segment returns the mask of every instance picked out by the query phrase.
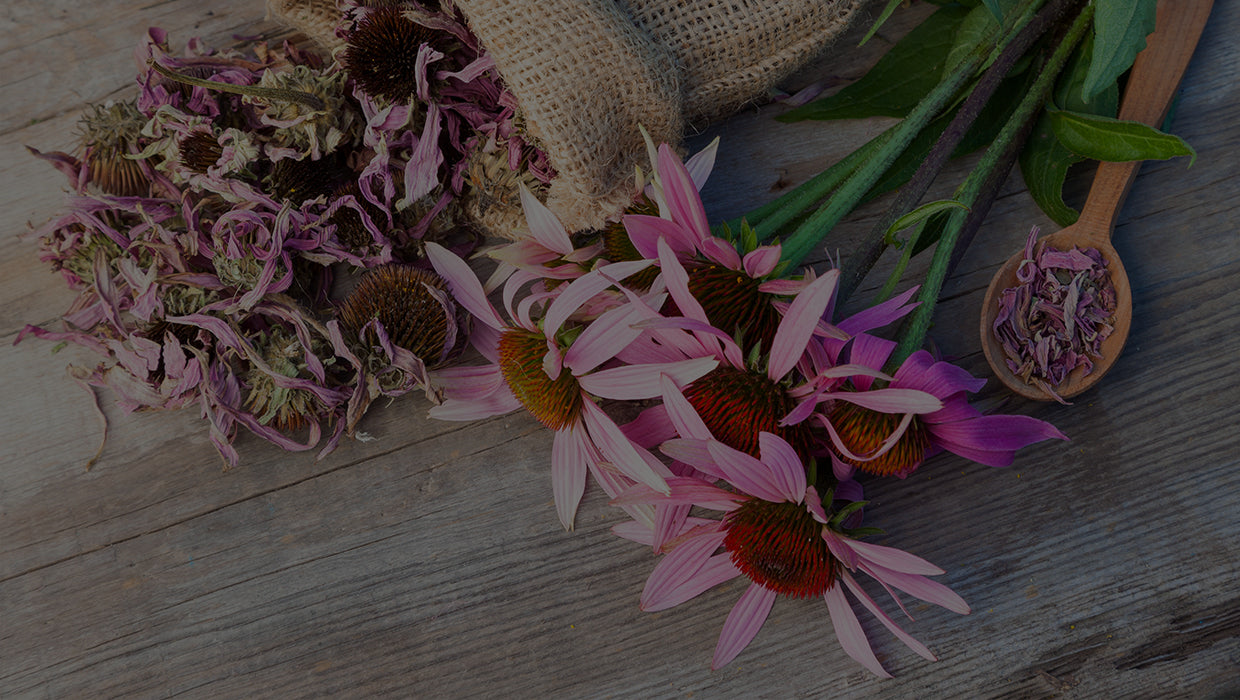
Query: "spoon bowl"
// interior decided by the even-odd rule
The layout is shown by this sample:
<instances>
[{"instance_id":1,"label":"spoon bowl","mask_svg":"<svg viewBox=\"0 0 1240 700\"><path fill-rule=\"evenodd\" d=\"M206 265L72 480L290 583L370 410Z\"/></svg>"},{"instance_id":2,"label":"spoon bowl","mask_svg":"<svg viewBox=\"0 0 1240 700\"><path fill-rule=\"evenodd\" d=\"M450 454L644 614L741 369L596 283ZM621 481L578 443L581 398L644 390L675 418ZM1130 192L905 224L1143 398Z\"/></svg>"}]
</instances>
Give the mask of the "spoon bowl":
<instances>
[{"instance_id":1,"label":"spoon bowl","mask_svg":"<svg viewBox=\"0 0 1240 700\"><path fill-rule=\"evenodd\" d=\"M1047 246L1066 251L1076 247L1097 249L1107 263L1106 267L1116 294L1116 307L1110 322L1114 330L1104 341L1090 371L1077 367L1050 392L1037 384L1027 382L1009 369L1006 354L993 329L1003 291L1018 285L1016 272L1024 258L1024 250L1018 251L995 274L983 299L980 329L982 348L994 374L1012 391L1026 398L1037 400L1066 399L1085 391L1099 381L1113 365L1121 353L1129 333L1132 317L1132 299L1130 282L1120 257L1110 241L1119 212L1140 167L1140 161L1100 163L1079 219L1073 225L1039 238L1035 250ZM1162 122L1210 13L1213 0L1162 0L1158 5L1155 31L1147 39L1146 47L1134 61L1118 119L1158 126Z\"/></svg>"}]
</instances>

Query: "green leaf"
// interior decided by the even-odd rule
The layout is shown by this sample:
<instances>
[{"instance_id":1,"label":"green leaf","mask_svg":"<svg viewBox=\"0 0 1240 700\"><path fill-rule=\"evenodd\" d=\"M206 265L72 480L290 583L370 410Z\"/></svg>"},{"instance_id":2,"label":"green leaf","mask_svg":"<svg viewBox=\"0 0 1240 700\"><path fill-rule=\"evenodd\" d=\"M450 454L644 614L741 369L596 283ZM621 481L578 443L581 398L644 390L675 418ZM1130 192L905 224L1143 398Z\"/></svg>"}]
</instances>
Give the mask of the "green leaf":
<instances>
[{"instance_id":1,"label":"green leaf","mask_svg":"<svg viewBox=\"0 0 1240 700\"><path fill-rule=\"evenodd\" d=\"M936 11L896 44L866 75L832 95L794 109L776 118L783 122L864 118L876 116L903 117L939 83L944 63L957 27L969 10L949 5Z\"/></svg>"},{"instance_id":2,"label":"green leaf","mask_svg":"<svg viewBox=\"0 0 1240 700\"><path fill-rule=\"evenodd\" d=\"M1143 160L1163 160L1178 156L1191 156L1190 164L1195 161L1196 153L1186 142L1176 136L1168 134L1141 123L1060 110L1049 111L1050 121L1055 134L1061 143L1077 155L1097 160L1116 162Z\"/></svg>"},{"instance_id":3,"label":"green leaf","mask_svg":"<svg viewBox=\"0 0 1240 700\"><path fill-rule=\"evenodd\" d=\"M987 7L978 6L968 13L961 22L954 35L954 42L945 61L943 71L944 75L948 74L966 60L978 44L984 42L989 42L1001 27Z\"/></svg>"},{"instance_id":4,"label":"green leaf","mask_svg":"<svg viewBox=\"0 0 1240 700\"><path fill-rule=\"evenodd\" d=\"M1083 159L1061 144L1055 134L1048 116L1044 113L1035 125L1021 153L1019 162L1022 174L1030 195L1042 210L1060 226L1068 226L1077 220L1079 213L1065 203L1062 196L1063 188L1070 167ZM1093 37L1087 37L1074 52L1073 57L1061 76L1055 88L1055 103L1067 110L1114 118L1117 112L1119 99L1118 83L1114 82L1091 99L1085 99L1082 89L1090 64L1094 42Z\"/></svg>"},{"instance_id":5,"label":"green leaf","mask_svg":"<svg viewBox=\"0 0 1240 700\"><path fill-rule=\"evenodd\" d=\"M1155 29L1156 0L1094 0L1095 10L1094 28L1095 42L1089 70L1083 86L1084 98L1089 99L1106 88L1131 66L1135 57L1146 45L1145 37Z\"/></svg>"},{"instance_id":6,"label":"green leaf","mask_svg":"<svg viewBox=\"0 0 1240 700\"><path fill-rule=\"evenodd\" d=\"M868 40L874 36L879 29L891 15L894 11L904 0L889 0L888 4L858 44L860 46L865 44Z\"/></svg>"},{"instance_id":7,"label":"green leaf","mask_svg":"<svg viewBox=\"0 0 1240 700\"><path fill-rule=\"evenodd\" d=\"M889 245L903 245L894 238L895 233L918 224L941 212L954 208L958 208L968 211L968 206L956 200L937 200L919 206L896 220L888 229L885 235L885 239Z\"/></svg>"},{"instance_id":8,"label":"green leaf","mask_svg":"<svg viewBox=\"0 0 1240 700\"><path fill-rule=\"evenodd\" d=\"M1062 192L1069 168L1075 163L1083 159L1074 154L1059 142L1051 125L1049 116L1043 114L1035 125L1019 157L1021 173L1030 195L1042 210L1059 226L1068 226L1077 220L1079 213L1064 202Z\"/></svg>"}]
</instances>

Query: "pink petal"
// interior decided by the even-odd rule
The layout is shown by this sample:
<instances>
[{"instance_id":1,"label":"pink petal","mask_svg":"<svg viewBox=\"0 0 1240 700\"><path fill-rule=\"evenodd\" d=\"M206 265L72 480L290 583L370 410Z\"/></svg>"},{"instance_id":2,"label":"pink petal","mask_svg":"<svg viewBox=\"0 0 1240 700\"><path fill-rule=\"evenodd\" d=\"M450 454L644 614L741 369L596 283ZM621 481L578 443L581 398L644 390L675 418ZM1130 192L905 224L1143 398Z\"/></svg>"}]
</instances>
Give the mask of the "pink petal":
<instances>
[{"instance_id":1,"label":"pink petal","mask_svg":"<svg viewBox=\"0 0 1240 700\"><path fill-rule=\"evenodd\" d=\"M985 383L984 379L975 378L965 370L947 362L935 362L927 351L917 351L907 359L896 372L894 385L917 389L943 397L962 391L973 393L981 390Z\"/></svg>"},{"instance_id":2,"label":"pink petal","mask_svg":"<svg viewBox=\"0 0 1240 700\"><path fill-rule=\"evenodd\" d=\"M925 414L932 413L942 408L942 402L934 395L918 390L895 388L851 392L847 391L837 392L829 394L829 398L847 402L883 413L902 413Z\"/></svg>"},{"instance_id":3,"label":"pink petal","mask_svg":"<svg viewBox=\"0 0 1240 700\"><path fill-rule=\"evenodd\" d=\"M990 466L1005 466L1011 463L1014 451L1033 443L1049 439L1068 440L1066 436L1051 424L1028 416L1016 415L991 415L950 423L927 423L937 445Z\"/></svg>"},{"instance_id":4,"label":"pink petal","mask_svg":"<svg viewBox=\"0 0 1240 700\"><path fill-rule=\"evenodd\" d=\"M564 355L564 362L572 371L574 375L584 375L615 356L622 349L626 348L640 336L643 330L632 326L644 316L641 310L630 303L604 313L589 324L573 342Z\"/></svg>"},{"instance_id":5,"label":"pink petal","mask_svg":"<svg viewBox=\"0 0 1240 700\"><path fill-rule=\"evenodd\" d=\"M968 604L957 594L945 585L928 579L923 576L890 570L877 565L863 563L860 568L877 580L895 587L924 601L931 603L960 614L969 614L971 610Z\"/></svg>"},{"instance_id":6,"label":"pink petal","mask_svg":"<svg viewBox=\"0 0 1240 700\"><path fill-rule=\"evenodd\" d=\"M626 476L665 494L670 491L663 477L671 474L665 468L659 465L665 474L657 473L651 463L638 452L639 448L632 443L621 431L611 418L606 415L593 401L585 400L583 404L583 418L590 437L604 457L619 471Z\"/></svg>"},{"instance_id":7,"label":"pink petal","mask_svg":"<svg viewBox=\"0 0 1240 700\"><path fill-rule=\"evenodd\" d=\"M771 273L780 261L782 250L779 245L771 245L757 248L746 255L743 262L745 272L752 278L761 278Z\"/></svg>"},{"instance_id":8,"label":"pink petal","mask_svg":"<svg viewBox=\"0 0 1240 700\"><path fill-rule=\"evenodd\" d=\"M678 434L685 438L712 439L712 435L702 419L689 402L675 382L670 378L661 379L662 387L662 395L667 414Z\"/></svg>"},{"instance_id":9,"label":"pink petal","mask_svg":"<svg viewBox=\"0 0 1240 700\"><path fill-rule=\"evenodd\" d=\"M818 278L796 297L779 325L773 341L768 366L768 377L777 381L783 378L801 358L819 320L829 304L837 286L839 274L837 270L833 270Z\"/></svg>"},{"instance_id":10,"label":"pink petal","mask_svg":"<svg viewBox=\"0 0 1240 700\"><path fill-rule=\"evenodd\" d=\"M693 577L665 594L662 601L664 610L689 600L719 584L733 579L741 575L740 571L732 561L730 555L725 552L709 557Z\"/></svg>"},{"instance_id":11,"label":"pink petal","mask_svg":"<svg viewBox=\"0 0 1240 700\"><path fill-rule=\"evenodd\" d=\"M632 421L620 427L628 438L637 444L648 449L652 448L667 440L674 438L677 434L669 420L666 408L661 404L645 409Z\"/></svg>"},{"instance_id":12,"label":"pink petal","mask_svg":"<svg viewBox=\"0 0 1240 700\"><path fill-rule=\"evenodd\" d=\"M874 329L883 327L903 317L916 308L917 304L905 305L919 289L914 287L886 301L859 312L836 324L839 329L851 335L858 335Z\"/></svg>"},{"instance_id":13,"label":"pink petal","mask_svg":"<svg viewBox=\"0 0 1240 700\"><path fill-rule=\"evenodd\" d=\"M705 184L714 166L720 140L717 136L710 144L690 157L685 163L685 168L692 180L696 190L700 191Z\"/></svg>"},{"instance_id":14,"label":"pink petal","mask_svg":"<svg viewBox=\"0 0 1240 700\"><path fill-rule=\"evenodd\" d=\"M659 146L658 161L659 175L672 220L685 224L695 237L695 241L700 241L710 236L710 229L703 205L695 183L684 165L666 143Z\"/></svg>"},{"instance_id":15,"label":"pink petal","mask_svg":"<svg viewBox=\"0 0 1240 700\"><path fill-rule=\"evenodd\" d=\"M674 251L681 255L689 256L696 251L696 241L682 224L656 216L634 214L623 216L622 221L631 241L638 252L643 258L654 259L658 257L657 244L660 239L666 239Z\"/></svg>"},{"instance_id":16,"label":"pink petal","mask_svg":"<svg viewBox=\"0 0 1240 700\"><path fill-rule=\"evenodd\" d=\"M930 661L938 661L937 657L924 645L899 627L872 599L847 571L840 571L840 578L859 601L868 610L893 634L917 654Z\"/></svg>"},{"instance_id":17,"label":"pink petal","mask_svg":"<svg viewBox=\"0 0 1240 700\"><path fill-rule=\"evenodd\" d=\"M706 237L696 245L698 249L704 257L730 270L741 270L741 259L735 248L725 240L714 237Z\"/></svg>"},{"instance_id":18,"label":"pink petal","mask_svg":"<svg viewBox=\"0 0 1240 700\"><path fill-rule=\"evenodd\" d=\"M675 602L669 604L669 594L688 582L699 572L708 559L722 543L727 534L721 531L698 536L684 542L669 553L657 564L648 578L640 597L639 609L648 612L656 612L674 606Z\"/></svg>"},{"instance_id":19,"label":"pink petal","mask_svg":"<svg viewBox=\"0 0 1240 700\"><path fill-rule=\"evenodd\" d=\"M719 468L707 447L710 440L683 438L664 441L659 447L661 452L675 460L690 466L714 479L726 479L725 473Z\"/></svg>"},{"instance_id":20,"label":"pink petal","mask_svg":"<svg viewBox=\"0 0 1240 700\"><path fill-rule=\"evenodd\" d=\"M761 431L758 436L761 461L770 468L776 484L780 486L785 500L795 503L802 502L807 487L805 466L795 450L783 439L771 433Z\"/></svg>"},{"instance_id":21,"label":"pink petal","mask_svg":"<svg viewBox=\"0 0 1240 700\"><path fill-rule=\"evenodd\" d=\"M707 448L715 463L724 474L727 481L743 492L771 502L783 502L787 500L782 492L781 485L768 466L748 454L732 448L720 442L712 440L707 443ZM796 493L794 502L798 502L804 491Z\"/></svg>"},{"instance_id":22,"label":"pink petal","mask_svg":"<svg viewBox=\"0 0 1240 700\"><path fill-rule=\"evenodd\" d=\"M756 583L751 583L732 610L724 624L712 661L712 670L716 670L730 663L750 642L760 629L767 618L777 596L775 592L764 588Z\"/></svg>"},{"instance_id":23,"label":"pink petal","mask_svg":"<svg viewBox=\"0 0 1240 700\"><path fill-rule=\"evenodd\" d=\"M866 636L841 587L836 584L826 591L824 597L835 632L841 646L848 655L876 675L887 678L892 677L881 665L874 654Z\"/></svg>"},{"instance_id":24,"label":"pink petal","mask_svg":"<svg viewBox=\"0 0 1240 700\"><path fill-rule=\"evenodd\" d=\"M505 329L505 324L488 300L481 284L471 269L461 258L434 242L427 242L425 248L426 255L438 274L445 280L457 302L479 320L495 329L500 330Z\"/></svg>"},{"instance_id":25,"label":"pink petal","mask_svg":"<svg viewBox=\"0 0 1240 700\"><path fill-rule=\"evenodd\" d=\"M581 442L588 439L579 425L574 425L565 430L555 431L552 453L551 468L553 492L557 513L566 530L572 530L576 511L585 489L587 456Z\"/></svg>"},{"instance_id":26,"label":"pink petal","mask_svg":"<svg viewBox=\"0 0 1240 700\"><path fill-rule=\"evenodd\" d=\"M739 502L745 500L745 496L721 489L694 477L672 476L666 478L670 491L670 495L664 495L643 484L636 484L612 500L609 504L617 506L649 504L660 505L694 505L717 511L734 511Z\"/></svg>"},{"instance_id":27,"label":"pink petal","mask_svg":"<svg viewBox=\"0 0 1240 700\"><path fill-rule=\"evenodd\" d=\"M519 183L521 203L530 232L533 238L544 247L562 255L569 255L573 250L573 245L564 227L555 215L526 188L524 184Z\"/></svg>"},{"instance_id":28,"label":"pink petal","mask_svg":"<svg viewBox=\"0 0 1240 700\"><path fill-rule=\"evenodd\" d=\"M912 554L896 548L849 539L847 544L865 560L890 570L919 575L939 575L945 573L944 570L925 560Z\"/></svg>"},{"instance_id":29,"label":"pink petal","mask_svg":"<svg viewBox=\"0 0 1240 700\"><path fill-rule=\"evenodd\" d=\"M683 266L676 257L668 243L665 239L659 239L658 244L658 257L663 277L667 285L669 293L684 317L705 323L710 323L701 305L692 294L688 287L688 275Z\"/></svg>"},{"instance_id":30,"label":"pink petal","mask_svg":"<svg viewBox=\"0 0 1240 700\"><path fill-rule=\"evenodd\" d=\"M596 397L619 400L636 400L654 398L661 394L662 377L667 377L679 385L688 384L713 370L719 363L713 358L706 357L673 363L667 363L624 366L592 373L578 377L578 381L584 390Z\"/></svg>"}]
</instances>

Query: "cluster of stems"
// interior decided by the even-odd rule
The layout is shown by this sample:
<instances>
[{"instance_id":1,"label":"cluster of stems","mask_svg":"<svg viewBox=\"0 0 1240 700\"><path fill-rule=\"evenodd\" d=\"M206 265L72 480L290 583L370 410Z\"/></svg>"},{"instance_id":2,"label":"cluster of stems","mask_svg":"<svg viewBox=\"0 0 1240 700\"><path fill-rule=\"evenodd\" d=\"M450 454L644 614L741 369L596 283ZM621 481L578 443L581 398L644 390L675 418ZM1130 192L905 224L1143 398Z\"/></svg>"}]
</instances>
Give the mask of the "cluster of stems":
<instances>
[{"instance_id":1,"label":"cluster of stems","mask_svg":"<svg viewBox=\"0 0 1240 700\"><path fill-rule=\"evenodd\" d=\"M1053 33L1049 55L1033 56L1036 79L953 197L956 205L945 212L946 222L922 216L902 245L902 255L877 300L888 298L899 282L920 239L930 225L942 226L919 298L920 304L904 325L891 361L895 367L923 344L943 282L978 229L1014 163L1071 54L1092 24L1093 7L1082 0L1023 0L1007 13L1003 26L989 36L979 36L964 59L949 70L938 84L899 122L812 179L775 200L746 214L744 218L754 229L760 242L778 237L789 269L797 267L843 217L859 205L922 131L957 104L956 113L914 175L899 191L861 248L842 262L839 301L850 297L893 240L892 226L918 207L920 201L1005 78L1045 34ZM732 230L739 230L739 219L727 223Z\"/></svg>"}]
</instances>

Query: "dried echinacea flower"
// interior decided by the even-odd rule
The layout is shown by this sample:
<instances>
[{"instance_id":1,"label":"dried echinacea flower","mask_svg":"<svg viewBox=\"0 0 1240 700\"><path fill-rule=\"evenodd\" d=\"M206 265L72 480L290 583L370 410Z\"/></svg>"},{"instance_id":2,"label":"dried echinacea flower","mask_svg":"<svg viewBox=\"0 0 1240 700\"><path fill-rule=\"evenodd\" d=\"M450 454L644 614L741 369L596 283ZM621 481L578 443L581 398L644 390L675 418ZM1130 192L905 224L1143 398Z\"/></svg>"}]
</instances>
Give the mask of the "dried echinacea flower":
<instances>
[{"instance_id":1,"label":"dried echinacea flower","mask_svg":"<svg viewBox=\"0 0 1240 700\"><path fill-rule=\"evenodd\" d=\"M1000 300L1000 309L993 326L993 332L1005 351L1007 365L1016 376L1058 398L1054 390L1074 369L1081 368L1087 374L1093 369L1093 359L1101 357L1101 345L1113 330L1111 319L1116 307L1116 293L1108 271L1106 260L1096 248L1075 248L1067 252L1044 245L1035 250L1039 229L1034 226L1027 240L1024 260L1016 271L1018 286L1004 290Z\"/></svg>"},{"instance_id":2,"label":"dried echinacea flower","mask_svg":"<svg viewBox=\"0 0 1240 700\"><path fill-rule=\"evenodd\" d=\"M279 430L289 432L299 429L325 410L322 401L309 389L284 386L276 382L271 372L289 378L308 377L305 349L296 335L277 324L254 339L253 344L269 371L252 366L246 374L246 383L250 386L245 406L261 424L272 426ZM316 355L324 355L325 347L314 348Z\"/></svg>"},{"instance_id":3,"label":"dried echinacea flower","mask_svg":"<svg viewBox=\"0 0 1240 700\"><path fill-rule=\"evenodd\" d=\"M84 113L79 122L84 158L89 169L91 182L105 193L120 196L142 196L149 193L150 181L140 164L129 156L138 152L138 144L142 129L146 122L146 117L141 114L133 101L111 102L101 105L93 105Z\"/></svg>"},{"instance_id":4,"label":"dried echinacea flower","mask_svg":"<svg viewBox=\"0 0 1240 700\"><path fill-rule=\"evenodd\" d=\"M449 293L446 283L435 272L399 264L388 264L368 270L339 309L339 318L344 331L366 348L380 344L375 327L376 320L392 344L409 351L429 367L440 366L460 350L465 334L460 324L461 311Z\"/></svg>"},{"instance_id":5,"label":"dried echinacea flower","mask_svg":"<svg viewBox=\"0 0 1240 700\"><path fill-rule=\"evenodd\" d=\"M417 90L417 59L422 45L432 42L437 36L433 30L410 19L400 5L382 5L371 9L359 18L347 37L347 44L341 56L341 61L349 75L353 77L364 92L372 96L380 96L396 103L406 102Z\"/></svg>"}]
</instances>

